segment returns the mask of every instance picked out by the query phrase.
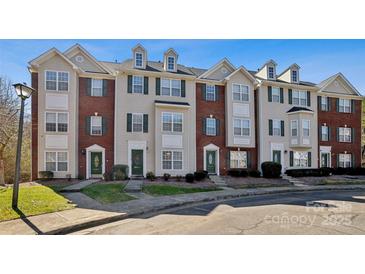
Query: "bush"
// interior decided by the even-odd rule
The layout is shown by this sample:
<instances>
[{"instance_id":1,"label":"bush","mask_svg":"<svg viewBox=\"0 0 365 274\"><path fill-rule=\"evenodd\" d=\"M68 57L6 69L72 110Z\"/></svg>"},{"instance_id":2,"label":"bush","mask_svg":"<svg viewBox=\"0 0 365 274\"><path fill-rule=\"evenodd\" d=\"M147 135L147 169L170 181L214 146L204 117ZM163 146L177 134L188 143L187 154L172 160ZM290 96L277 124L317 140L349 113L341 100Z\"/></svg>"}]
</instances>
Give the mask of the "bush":
<instances>
[{"instance_id":1,"label":"bush","mask_svg":"<svg viewBox=\"0 0 365 274\"><path fill-rule=\"evenodd\" d=\"M313 176L317 177L328 176L331 174L331 169L329 168L320 168L316 169L291 169L286 171L286 174L293 177L308 177Z\"/></svg>"},{"instance_id":2,"label":"bush","mask_svg":"<svg viewBox=\"0 0 365 274\"><path fill-rule=\"evenodd\" d=\"M182 180L183 176L179 175L177 175L176 178L177 181L180 182Z\"/></svg>"},{"instance_id":3,"label":"bush","mask_svg":"<svg viewBox=\"0 0 365 274\"><path fill-rule=\"evenodd\" d=\"M203 170L199 170L195 172L194 173L194 179L197 181L201 181L205 179L206 177L207 179L208 173L208 172Z\"/></svg>"},{"instance_id":4,"label":"bush","mask_svg":"<svg viewBox=\"0 0 365 274\"><path fill-rule=\"evenodd\" d=\"M250 170L249 172L249 176L252 177L258 178L261 177L261 172L258 170Z\"/></svg>"},{"instance_id":5,"label":"bush","mask_svg":"<svg viewBox=\"0 0 365 274\"><path fill-rule=\"evenodd\" d=\"M155 180L156 176L155 175L152 171L150 171L146 173L146 178L152 181Z\"/></svg>"},{"instance_id":6,"label":"bush","mask_svg":"<svg viewBox=\"0 0 365 274\"><path fill-rule=\"evenodd\" d=\"M227 173L229 173L227 174L233 177L247 177L248 175L248 173L247 169L237 168L233 168L229 169Z\"/></svg>"},{"instance_id":7,"label":"bush","mask_svg":"<svg viewBox=\"0 0 365 274\"><path fill-rule=\"evenodd\" d=\"M192 183L193 181L194 183L194 174L190 173L189 173L185 175L185 178L186 182Z\"/></svg>"},{"instance_id":8,"label":"bush","mask_svg":"<svg viewBox=\"0 0 365 274\"><path fill-rule=\"evenodd\" d=\"M85 178L85 176L81 174L79 174L78 177L79 180L84 180Z\"/></svg>"},{"instance_id":9,"label":"bush","mask_svg":"<svg viewBox=\"0 0 365 274\"><path fill-rule=\"evenodd\" d=\"M30 173L26 172L22 172L21 175L21 182L29 182L31 178Z\"/></svg>"},{"instance_id":10,"label":"bush","mask_svg":"<svg viewBox=\"0 0 365 274\"><path fill-rule=\"evenodd\" d=\"M54 175L52 171L39 171L39 179L44 180L49 180L53 179Z\"/></svg>"},{"instance_id":11,"label":"bush","mask_svg":"<svg viewBox=\"0 0 365 274\"><path fill-rule=\"evenodd\" d=\"M104 181L112 181L113 179L112 173L110 172L105 172L103 175Z\"/></svg>"},{"instance_id":12,"label":"bush","mask_svg":"<svg viewBox=\"0 0 365 274\"><path fill-rule=\"evenodd\" d=\"M282 166L281 164L274 162L266 161L268 162L264 162L261 164L262 174L263 172L263 177L268 178L280 178Z\"/></svg>"},{"instance_id":13,"label":"bush","mask_svg":"<svg viewBox=\"0 0 365 274\"><path fill-rule=\"evenodd\" d=\"M169 173L164 173L163 176L164 180L167 181L168 181L171 176Z\"/></svg>"},{"instance_id":14,"label":"bush","mask_svg":"<svg viewBox=\"0 0 365 274\"><path fill-rule=\"evenodd\" d=\"M112 176L113 180L126 180L128 177L128 166L126 165L114 165L112 168Z\"/></svg>"}]
</instances>

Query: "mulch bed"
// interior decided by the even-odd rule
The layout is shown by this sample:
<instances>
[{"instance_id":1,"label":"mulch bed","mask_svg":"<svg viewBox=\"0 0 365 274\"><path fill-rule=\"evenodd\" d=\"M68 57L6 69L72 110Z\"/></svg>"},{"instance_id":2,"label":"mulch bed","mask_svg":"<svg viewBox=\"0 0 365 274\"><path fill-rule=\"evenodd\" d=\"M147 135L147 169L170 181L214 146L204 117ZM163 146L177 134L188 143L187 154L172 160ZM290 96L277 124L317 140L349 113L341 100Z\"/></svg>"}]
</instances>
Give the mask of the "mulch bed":
<instances>
[{"instance_id":1,"label":"mulch bed","mask_svg":"<svg viewBox=\"0 0 365 274\"><path fill-rule=\"evenodd\" d=\"M323 180L340 181L351 181L351 182L355 180L365 180L365 176L357 175L359 176L341 175L331 175L333 176L323 177L298 177L297 179L301 181L306 184L311 185L323 185Z\"/></svg>"},{"instance_id":2,"label":"mulch bed","mask_svg":"<svg viewBox=\"0 0 365 274\"><path fill-rule=\"evenodd\" d=\"M202 181L195 181L192 183L187 183L183 178L181 181L177 181L174 179L169 179L169 181L165 181L162 179L157 179L153 181L148 180L144 180L144 185L164 185L180 187L189 188L216 188L217 186L212 182L208 179L206 179Z\"/></svg>"},{"instance_id":3,"label":"mulch bed","mask_svg":"<svg viewBox=\"0 0 365 274\"><path fill-rule=\"evenodd\" d=\"M259 178L249 177L233 177L225 176L224 178L228 186L234 188L242 188L263 187L270 187L287 186L291 186L292 184L288 181L284 179L279 178L277 179Z\"/></svg>"}]
</instances>

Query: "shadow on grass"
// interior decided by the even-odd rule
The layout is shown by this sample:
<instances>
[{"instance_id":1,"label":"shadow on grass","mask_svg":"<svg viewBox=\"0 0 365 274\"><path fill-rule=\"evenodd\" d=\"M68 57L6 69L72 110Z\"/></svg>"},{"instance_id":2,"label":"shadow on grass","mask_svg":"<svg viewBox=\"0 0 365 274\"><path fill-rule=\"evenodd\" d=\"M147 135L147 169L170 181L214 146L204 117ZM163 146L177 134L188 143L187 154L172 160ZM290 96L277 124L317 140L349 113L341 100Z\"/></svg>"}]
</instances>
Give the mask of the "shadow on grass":
<instances>
[{"instance_id":1,"label":"shadow on grass","mask_svg":"<svg viewBox=\"0 0 365 274\"><path fill-rule=\"evenodd\" d=\"M13 208L14 211L18 214L19 214L21 220L31 228L35 232L39 235L43 235L44 234L37 226L32 223L22 211L18 208Z\"/></svg>"}]
</instances>

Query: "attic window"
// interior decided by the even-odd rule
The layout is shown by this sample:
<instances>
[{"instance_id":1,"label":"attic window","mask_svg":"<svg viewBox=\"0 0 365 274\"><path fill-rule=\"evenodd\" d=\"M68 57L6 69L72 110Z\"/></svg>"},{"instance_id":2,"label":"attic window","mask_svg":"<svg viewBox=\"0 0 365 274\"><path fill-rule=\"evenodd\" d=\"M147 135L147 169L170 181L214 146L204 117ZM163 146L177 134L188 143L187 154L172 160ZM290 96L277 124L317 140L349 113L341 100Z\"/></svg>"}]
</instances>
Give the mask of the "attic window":
<instances>
[{"instance_id":1,"label":"attic window","mask_svg":"<svg viewBox=\"0 0 365 274\"><path fill-rule=\"evenodd\" d=\"M176 70L175 69L175 58L172 56L168 56L167 59L167 70L172 71Z\"/></svg>"},{"instance_id":2,"label":"attic window","mask_svg":"<svg viewBox=\"0 0 365 274\"><path fill-rule=\"evenodd\" d=\"M270 79L274 79L274 68L272 67L268 67L268 78Z\"/></svg>"},{"instance_id":3,"label":"attic window","mask_svg":"<svg viewBox=\"0 0 365 274\"><path fill-rule=\"evenodd\" d=\"M136 52L135 55L135 67L142 68L143 66L143 54L140 52Z\"/></svg>"},{"instance_id":4,"label":"attic window","mask_svg":"<svg viewBox=\"0 0 365 274\"><path fill-rule=\"evenodd\" d=\"M292 73L292 82L298 82L298 72L295 70L293 70Z\"/></svg>"}]
</instances>

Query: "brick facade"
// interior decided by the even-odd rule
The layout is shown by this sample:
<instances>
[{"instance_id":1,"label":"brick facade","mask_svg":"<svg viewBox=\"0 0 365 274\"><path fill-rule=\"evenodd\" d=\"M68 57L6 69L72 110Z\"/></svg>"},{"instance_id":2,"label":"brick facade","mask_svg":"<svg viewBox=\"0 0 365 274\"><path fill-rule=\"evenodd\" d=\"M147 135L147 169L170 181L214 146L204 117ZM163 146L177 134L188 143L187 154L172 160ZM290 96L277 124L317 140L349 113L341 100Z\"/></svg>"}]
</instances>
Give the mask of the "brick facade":
<instances>
[{"instance_id":1,"label":"brick facade","mask_svg":"<svg viewBox=\"0 0 365 274\"><path fill-rule=\"evenodd\" d=\"M95 144L105 148L105 170L106 172L110 171L114 163L114 113L115 91L115 80L108 80L107 89L107 95L100 97L87 96L87 78L83 78L79 77L79 128L78 148L79 166L79 175L86 177L86 148ZM101 136L91 136L86 130L86 117L90 116L94 116L97 111L99 117L100 116L106 118L106 133Z\"/></svg>"},{"instance_id":2,"label":"brick facade","mask_svg":"<svg viewBox=\"0 0 365 274\"><path fill-rule=\"evenodd\" d=\"M31 134L32 138L31 145L31 180L36 180L38 177L38 73L31 73L31 85L36 91L31 98Z\"/></svg>"},{"instance_id":3,"label":"brick facade","mask_svg":"<svg viewBox=\"0 0 365 274\"><path fill-rule=\"evenodd\" d=\"M361 167L361 100L355 100L355 110L351 113L341 113L336 111L336 98L332 97L330 99L330 111L322 111L318 105L318 125L319 127L325 123L330 127L330 131L331 135L330 137L330 141L321 141L320 136L319 137L319 146L331 146L331 161L332 167L337 167L337 155L346 151L349 153L354 154L354 167ZM345 143L337 141L337 137L336 128L340 127L344 127L346 125L350 128L355 128L355 136L353 136L354 139L352 143ZM320 155L320 150L318 147L318 152ZM320 162L320 156L319 159Z\"/></svg>"}]
</instances>

